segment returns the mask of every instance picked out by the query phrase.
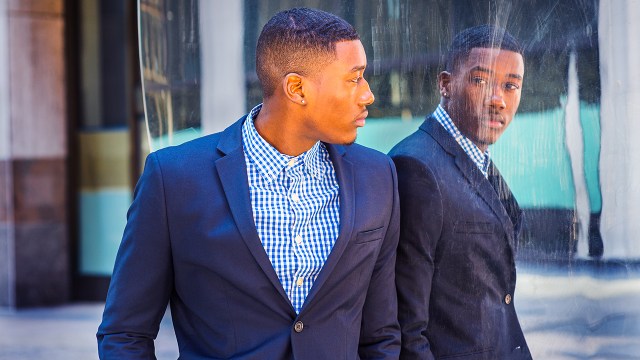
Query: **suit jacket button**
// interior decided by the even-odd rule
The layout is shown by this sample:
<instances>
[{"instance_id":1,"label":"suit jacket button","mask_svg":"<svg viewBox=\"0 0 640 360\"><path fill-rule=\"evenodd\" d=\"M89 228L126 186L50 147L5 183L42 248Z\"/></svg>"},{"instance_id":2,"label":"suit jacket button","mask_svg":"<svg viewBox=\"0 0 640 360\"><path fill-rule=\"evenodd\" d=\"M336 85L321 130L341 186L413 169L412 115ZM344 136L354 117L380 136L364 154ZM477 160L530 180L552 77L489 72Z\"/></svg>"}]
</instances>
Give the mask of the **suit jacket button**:
<instances>
[{"instance_id":1,"label":"suit jacket button","mask_svg":"<svg viewBox=\"0 0 640 360\"><path fill-rule=\"evenodd\" d=\"M294 325L294 331L298 333L299 333L303 331L304 325L302 321L297 321Z\"/></svg>"},{"instance_id":2,"label":"suit jacket button","mask_svg":"<svg viewBox=\"0 0 640 360\"><path fill-rule=\"evenodd\" d=\"M504 299L505 303L508 305L510 304L512 300L512 296L510 294L506 294L505 298Z\"/></svg>"}]
</instances>

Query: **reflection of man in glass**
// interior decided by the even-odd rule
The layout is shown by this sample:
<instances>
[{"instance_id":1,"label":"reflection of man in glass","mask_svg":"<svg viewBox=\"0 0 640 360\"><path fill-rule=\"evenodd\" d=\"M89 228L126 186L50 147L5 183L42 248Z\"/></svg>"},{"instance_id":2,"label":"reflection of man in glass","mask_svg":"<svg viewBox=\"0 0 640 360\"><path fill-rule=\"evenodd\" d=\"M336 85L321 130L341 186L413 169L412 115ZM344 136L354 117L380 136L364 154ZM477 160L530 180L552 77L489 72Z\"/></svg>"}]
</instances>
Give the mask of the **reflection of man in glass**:
<instances>
[{"instance_id":1,"label":"reflection of man in glass","mask_svg":"<svg viewBox=\"0 0 640 360\"><path fill-rule=\"evenodd\" d=\"M399 212L394 165L387 156L359 145L345 146L354 142L357 128L363 126L373 95L363 75L367 63L365 51L354 28L339 17L317 10L293 9L276 14L264 27L257 44L257 69L265 101L223 132L150 154L137 188L115 267L98 337L100 357L112 359L151 358L158 325L169 302L181 356L187 359L222 358L247 359L397 359L400 345L394 277L395 253L398 238Z\"/></svg>"},{"instance_id":2,"label":"reflection of man in glass","mask_svg":"<svg viewBox=\"0 0 640 360\"><path fill-rule=\"evenodd\" d=\"M519 105L524 72L524 64L520 46L513 37L502 29L490 26L480 26L465 30L456 36L450 49L445 70L439 76L440 104L415 133L400 142L391 152L398 171L401 206L401 233L396 265L400 324L402 329L402 359L462 358L467 359L527 359L531 357L515 312L513 298L516 283L515 252L522 216L517 203L489 157L488 146L496 142L513 119Z\"/></svg>"}]
</instances>

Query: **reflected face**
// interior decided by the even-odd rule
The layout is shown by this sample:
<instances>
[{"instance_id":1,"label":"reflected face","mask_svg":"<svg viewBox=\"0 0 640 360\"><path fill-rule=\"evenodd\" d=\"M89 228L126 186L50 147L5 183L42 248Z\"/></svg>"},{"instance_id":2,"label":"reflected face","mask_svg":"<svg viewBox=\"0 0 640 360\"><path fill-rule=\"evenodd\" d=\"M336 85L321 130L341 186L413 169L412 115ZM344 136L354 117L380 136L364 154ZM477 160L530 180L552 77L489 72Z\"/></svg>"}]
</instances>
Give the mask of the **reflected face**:
<instances>
[{"instance_id":1,"label":"reflected face","mask_svg":"<svg viewBox=\"0 0 640 360\"><path fill-rule=\"evenodd\" d=\"M521 54L512 51L490 48L472 48L468 58L454 69L452 74L444 73L440 75L440 83L441 91L450 93L445 98L443 105L462 134L466 136L483 151L490 145L496 142L511 122L519 106L524 73L524 63Z\"/></svg>"},{"instance_id":2,"label":"reflected face","mask_svg":"<svg viewBox=\"0 0 640 360\"><path fill-rule=\"evenodd\" d=\"M367 115L366 106L373 103L374 97L367 82L363 76L367 63L364 48L359 40L336 42L336 59L309 77L304 88L307 109L305 110L304 133L312 139L334 144L350 144L355 141L358 128L364 126Z\"/></svg>"}]
</instances>

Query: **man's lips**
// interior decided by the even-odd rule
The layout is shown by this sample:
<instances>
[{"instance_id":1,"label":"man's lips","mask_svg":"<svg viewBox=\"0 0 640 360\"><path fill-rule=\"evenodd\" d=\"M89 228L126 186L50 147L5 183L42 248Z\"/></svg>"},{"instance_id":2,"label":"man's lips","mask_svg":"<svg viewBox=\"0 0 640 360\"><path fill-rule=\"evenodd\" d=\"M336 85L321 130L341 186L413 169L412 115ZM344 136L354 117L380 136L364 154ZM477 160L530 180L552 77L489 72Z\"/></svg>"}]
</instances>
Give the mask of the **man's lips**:
<instances>
[{"instance_id":1,"label":"man's lips","mask_svg":"<svg viewBox=\"0 0 640 360\"><path fill-rule=\"evenodd\" d=\"M502 128L504 127L506 122L502 116L500 115L491 114L484 118L483 121L488 127L493 128Z\"/></svg>"},{"instance_id":2,"label":"man's lips","mask_svg":"<svg viewBox=\"0 0 640 360\"><path fill-rule=\"evenodd\" d=\"M365 120L368 115L368 111L365 111L362 113L357 117L355 122L357 127L363 127L365 124L366 120Z\"/></svg>"}]
</instances>

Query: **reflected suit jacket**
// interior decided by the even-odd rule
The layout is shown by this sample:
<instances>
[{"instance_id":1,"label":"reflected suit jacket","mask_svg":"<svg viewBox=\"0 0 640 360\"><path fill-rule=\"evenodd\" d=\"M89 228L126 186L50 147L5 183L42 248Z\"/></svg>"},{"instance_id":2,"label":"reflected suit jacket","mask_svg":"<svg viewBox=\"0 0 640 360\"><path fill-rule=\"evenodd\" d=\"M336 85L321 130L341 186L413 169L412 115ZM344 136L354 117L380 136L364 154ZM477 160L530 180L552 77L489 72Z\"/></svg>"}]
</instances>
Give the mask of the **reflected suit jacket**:
<instances>
[{"instance_id":1,"label":"reflected suit jacket","mask_svg":"<svg viewBox=\"0 0 640 360\"><path fill-rule=\"evenodd\" d=\"M241 133L244 117L223 132L155 152L148 156L143 174L136 187L123 238L117 257L101 324L97 333L99 353L102 359L154 359L154 339L169 302L181 359L397 359L401 347L394 278L395 254L398 239L399 210L395 169L392 161L385 155L358 145L344 146L327 145L339 184L340 234L298 315L293 308L260 241L253 219Z\"/></svg>"},{"instance_id":2,"label":"reflected suit jacket","mask_svg":"<svg viewBox=\"0 0 640 360\"><path fill-rule=\"evenodd\" d=\"M406 138L393 148L390 154L397 167L401 208L401 231L396 270L399 308L399 319L402 331L402 359L531 359L530 354L514 309L513 297L516 283L515 252L522 216L517 203L495 167L491 163L488 181L454 138L430 115L416 132Z\"/></svg>"}]
</instances>

